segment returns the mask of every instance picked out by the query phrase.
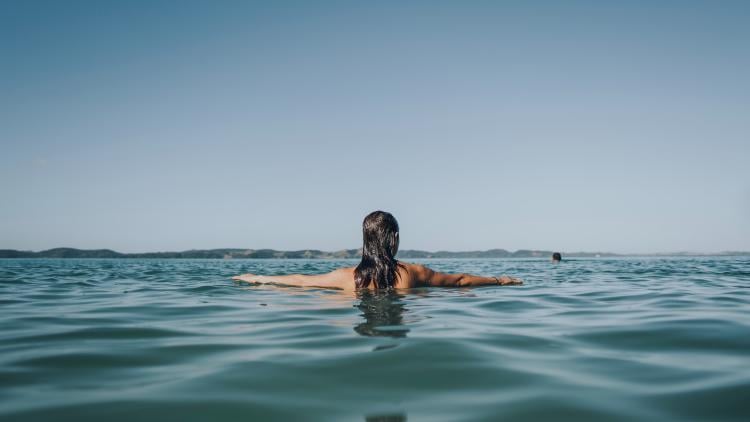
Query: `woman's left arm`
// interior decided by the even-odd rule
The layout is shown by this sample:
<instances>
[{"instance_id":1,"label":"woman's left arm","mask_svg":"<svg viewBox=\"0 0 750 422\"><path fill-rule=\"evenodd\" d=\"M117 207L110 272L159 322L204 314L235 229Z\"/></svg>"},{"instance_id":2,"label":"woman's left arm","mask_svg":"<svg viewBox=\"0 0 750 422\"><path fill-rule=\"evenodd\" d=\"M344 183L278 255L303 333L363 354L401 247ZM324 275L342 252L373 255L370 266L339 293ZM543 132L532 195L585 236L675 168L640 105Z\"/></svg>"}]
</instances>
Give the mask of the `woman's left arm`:
<instances>
[{"instance_id":1,"label":"woman's left arm","mask_svg":"<svg viewBox=\"0 0 750 422\"><path fill-rule=\"evenodd\" d=\"M485 285L523 285L522 280L512 277L507 276L491 277L486 277L469 274L455 274L436 272L426 266L410 264L410 271L414 272L415 277L420 285L427 286L454 287L482 286Z\"/></svg>"}]
</instances>

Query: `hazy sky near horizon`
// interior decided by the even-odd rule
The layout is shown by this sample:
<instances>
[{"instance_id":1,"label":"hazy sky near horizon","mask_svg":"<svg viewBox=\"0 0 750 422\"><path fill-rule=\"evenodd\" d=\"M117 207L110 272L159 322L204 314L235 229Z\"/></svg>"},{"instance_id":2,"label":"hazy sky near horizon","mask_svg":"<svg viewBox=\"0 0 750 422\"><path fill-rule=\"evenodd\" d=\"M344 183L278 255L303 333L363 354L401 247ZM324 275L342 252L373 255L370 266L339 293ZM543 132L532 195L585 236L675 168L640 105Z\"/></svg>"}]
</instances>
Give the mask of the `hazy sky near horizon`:
<instances>
[{"instance_id":1,"label":"hazy sky near horizon","mask_svg":"<svg viewBox=\"0 0 750 422\"><path fill-rule=\"evenodd\" d=\"M431 250L540 249L630 252L750 250L750 1L552 2L514 1L421 2L81 1L8 1L0 2L0 248L41 250L54 247L109 248L126 252L230 247L331 250L361 246L361 219L375 208L393 212L401 226L402 248Z\"/></svg>"}]
</instances>

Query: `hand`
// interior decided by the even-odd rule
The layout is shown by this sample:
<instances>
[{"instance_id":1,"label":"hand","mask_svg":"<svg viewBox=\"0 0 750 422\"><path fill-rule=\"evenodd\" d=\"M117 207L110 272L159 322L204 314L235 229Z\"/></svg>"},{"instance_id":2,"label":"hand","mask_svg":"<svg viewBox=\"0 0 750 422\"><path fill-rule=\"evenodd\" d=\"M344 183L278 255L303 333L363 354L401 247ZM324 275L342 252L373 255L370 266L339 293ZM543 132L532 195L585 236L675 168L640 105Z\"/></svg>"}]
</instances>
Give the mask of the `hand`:
<instances>
[{"instance_id":1,"label":"hand","mask_svg":"<svg viewBox=\"0 0 750 422\"><path fill-rule=\"evenodd\" d=\"M523 281L517 278L515 278L507 276L500 276L502 277L497 277L498 281L499 281L500 285L522 285Z\"/></svg>"},{"instance_id":2,"label":"hand","mask_svg":"<svg viewBox=\"0 0 750 422\"><path fill-rule=\"evenodd\" d=\"M262 278L262 276L254 275L256 274L254 274L248 273L244 274L232 277L232 280L238 281L242 281L250 283L263 283Z\"/></svg>"}]
</instances>

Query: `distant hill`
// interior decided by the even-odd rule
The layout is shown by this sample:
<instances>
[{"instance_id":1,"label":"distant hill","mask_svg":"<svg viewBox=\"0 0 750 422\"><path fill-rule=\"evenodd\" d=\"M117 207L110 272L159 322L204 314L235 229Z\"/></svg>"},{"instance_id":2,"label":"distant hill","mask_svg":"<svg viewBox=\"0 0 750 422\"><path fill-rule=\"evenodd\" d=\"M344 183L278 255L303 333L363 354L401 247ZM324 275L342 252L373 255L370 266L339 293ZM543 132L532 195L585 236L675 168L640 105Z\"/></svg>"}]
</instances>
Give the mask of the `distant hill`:
<instances>
[{"instance_id":1,"label":"distant hill","mask_svg":"<svg viewBox=\"0 0 750 422\"><path fill-rule=\"evenodd\" d=\"M271 259L318 258L343 259L357 257L359 253L357 249L328 252L317 250L283 251L278 251L270 249L226 249L192 250L177 252L124 253L117 252L107 249L85 250L70 248L57 248L38 252L11 250L0 250L0 258L163 258L185 258L194 259L198 258L215 259Z\"/></svg>"},{"instance_id":2,"label":"distant hill","mask_svg":"<svg viewBox=\"0 0 750 422\"><path fill-rule=\"evenodd\" d=\"M194 259L198 258L211 259L357 259L361 256L360 249L347 249L333 252L317 250L279 251L271 249L226 249L192 250L177 252L122 253L107 249L86 250L71 248L56 248L38 252L0 249L0 258L159 258L163 259L176 258ZM485 258L546 258L551 256L553 252L545 250L528 250L524 249L511 252L504 249L492 249L483 251L440 251L432 252L416 250L405 250L399 251L398 257L402 259L437 258L464 258L468 259ZM563 257L607 257L626 256L617 254L604 252L562 252ZM698 256L707 254L696 254L682 252L671 254L650 254L654 256L676 255L683 256ZM718 253L710 255L750 255L750 252L742 252L732 251Z\"/></svg>"}]
</instances>

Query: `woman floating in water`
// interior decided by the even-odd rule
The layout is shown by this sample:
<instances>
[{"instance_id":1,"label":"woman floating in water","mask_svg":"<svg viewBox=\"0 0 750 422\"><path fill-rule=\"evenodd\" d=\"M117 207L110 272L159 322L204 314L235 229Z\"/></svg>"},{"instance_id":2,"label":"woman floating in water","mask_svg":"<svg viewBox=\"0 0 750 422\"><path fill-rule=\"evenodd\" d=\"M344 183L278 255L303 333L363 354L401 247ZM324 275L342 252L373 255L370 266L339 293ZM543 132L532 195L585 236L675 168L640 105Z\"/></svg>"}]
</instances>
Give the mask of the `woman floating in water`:
<instances>
[{"instance_id":1,"label":"woman floating in water","mask_svg":"<svg viewBox=\"0 0 750 422\"><path fill-rule=\"evenodd\" d=\"M343 268L322 275L303 275L267 276L248 274L233 277L234 280L256 283L268 283L292 286L331 288L346 290L365 289L379 290L393 288L398 289L433 286L456 287L490 285L520 285L523 281L508 276L492 277L484 277L467 274L447 274L434 271L422 265L400 262L395 259L399 244L399 230L397 221L389 212L375 211L366 216L363 223L363 242L362 259L358 266Z\"/></svg>"}]
</instances>

